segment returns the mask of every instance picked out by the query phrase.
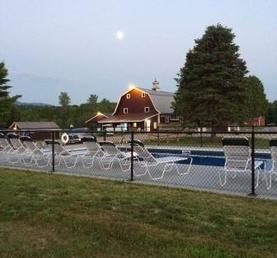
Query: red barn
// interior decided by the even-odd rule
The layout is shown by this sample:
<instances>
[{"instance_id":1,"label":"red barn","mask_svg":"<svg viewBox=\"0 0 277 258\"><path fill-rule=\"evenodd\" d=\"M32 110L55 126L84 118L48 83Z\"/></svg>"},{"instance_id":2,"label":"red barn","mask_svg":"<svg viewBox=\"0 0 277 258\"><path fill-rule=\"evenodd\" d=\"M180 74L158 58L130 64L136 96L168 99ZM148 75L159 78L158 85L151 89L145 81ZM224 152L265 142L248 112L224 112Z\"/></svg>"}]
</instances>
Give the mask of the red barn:
<instances>
[{"instance_id":1,"label":"red barn","mask_svg":"<svg viewBox=\"0 0 277 258\"><path fill-rule=\"evenodd\" d=\"M111 116L101 119L97 122L103 126L109 126L114 128L114 129L118 128L132 130L142 130L149 131L156 130L162 124L170 124L173 120L175 123L178 119L175 117L173 108L172 107L172 103L174 100L174 93L159 90L159 84L156 80L153 82L153 86L151 90L137 87L132 87L127 91L120 96L113 114Z\"/></svg>"},{"instance_id":2,"label":"red barn","mask_svg":"<svg viewBox=\"0 0 277 258\"><path fill-rule=\"evenodd\" d=\"M262 116L258 116L260 117L250 119L247 123L247 125L254 126L263 126L261 127L265 126L265 118Z\"/></svg>"}]
</instances>

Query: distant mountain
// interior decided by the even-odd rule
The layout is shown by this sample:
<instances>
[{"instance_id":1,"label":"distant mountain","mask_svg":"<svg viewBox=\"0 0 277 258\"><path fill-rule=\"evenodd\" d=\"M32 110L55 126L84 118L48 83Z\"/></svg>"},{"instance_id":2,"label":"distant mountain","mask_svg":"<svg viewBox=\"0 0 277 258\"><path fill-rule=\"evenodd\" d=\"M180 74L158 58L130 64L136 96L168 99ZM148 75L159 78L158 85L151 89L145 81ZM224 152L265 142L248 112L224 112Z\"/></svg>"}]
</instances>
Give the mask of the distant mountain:
<instances>
[{"instance_id":1,"label":"distant mountain","mask_svg":"<svg viewBox=\"0 0 277 258\"><path fill-rule=\"evenodd\" d=\"M42 107L49 107L53 106L53 105L45 103L35 102L23 102L17 101L16 104L18 106L27 106Z\"/></svg>"}]
</instances>

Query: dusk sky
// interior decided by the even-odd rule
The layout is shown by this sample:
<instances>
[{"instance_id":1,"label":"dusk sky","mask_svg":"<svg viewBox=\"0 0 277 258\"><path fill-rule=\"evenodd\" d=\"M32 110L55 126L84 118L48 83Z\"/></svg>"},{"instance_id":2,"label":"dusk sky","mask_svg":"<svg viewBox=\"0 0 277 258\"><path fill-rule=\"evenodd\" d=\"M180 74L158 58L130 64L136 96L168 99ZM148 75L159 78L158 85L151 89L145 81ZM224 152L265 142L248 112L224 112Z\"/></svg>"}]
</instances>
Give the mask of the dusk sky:
<instances>
[{"instance_id":1,"label":"dusk sky","mask_svg":"<svg viewBox=\"0 0 277 258\"><path fill-rule=\"evenodd\" d=\"M225 26L232 28L237 37L235 41L240 47L241 56L247 63L249 74L258 76L263 82L268 99L272 101L277 99L277 0L259 0L205 0L199 1L171 0L139 0L135 1L113 0L100 1L86 0L0 0L0 61L4 61L9 70L13 94L22 94L20 101L49 103L58 105L58 96L60 91L68 92L74 104L84 103L90 94L96 94L101 99L106 98L115 102L121 93L128 88L128 84L132 83L145 88L150 88L152 80L156 77L160 83L162 90L175 91L176 85L174 78L185 61L186 52L194 46L194 40L201 37L207 26L219 23Z\"/></svg>"}]
</instances>

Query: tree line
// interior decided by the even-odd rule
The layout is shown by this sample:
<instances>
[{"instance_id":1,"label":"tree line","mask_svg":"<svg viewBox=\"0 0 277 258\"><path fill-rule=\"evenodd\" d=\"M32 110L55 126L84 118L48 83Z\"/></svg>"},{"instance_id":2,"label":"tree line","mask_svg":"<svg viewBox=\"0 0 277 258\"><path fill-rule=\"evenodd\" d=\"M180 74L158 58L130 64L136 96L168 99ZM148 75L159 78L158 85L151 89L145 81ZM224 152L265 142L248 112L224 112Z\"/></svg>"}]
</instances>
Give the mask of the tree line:
<instances>
[{"instance_id":1,"label":"tree line","mask_svg":"<svg viewBox=\"0 0 277 258\"><path fill-rule=\"evenodd\" d=\"M89 96L88 100L86 102L79 105L71 105L71 101L69 95L65 92L61 92L59 96L59 106L42 106L24 105L20 106L20 121L53 121L57 123L61 128L78 127L82 127L87 126L85 123L88 119L97 114L97 112L108 113L112 113L115 107L116 103L110 101L105 98L98 102L98 96L93 94Z\"/></svg>"}]
</instances>

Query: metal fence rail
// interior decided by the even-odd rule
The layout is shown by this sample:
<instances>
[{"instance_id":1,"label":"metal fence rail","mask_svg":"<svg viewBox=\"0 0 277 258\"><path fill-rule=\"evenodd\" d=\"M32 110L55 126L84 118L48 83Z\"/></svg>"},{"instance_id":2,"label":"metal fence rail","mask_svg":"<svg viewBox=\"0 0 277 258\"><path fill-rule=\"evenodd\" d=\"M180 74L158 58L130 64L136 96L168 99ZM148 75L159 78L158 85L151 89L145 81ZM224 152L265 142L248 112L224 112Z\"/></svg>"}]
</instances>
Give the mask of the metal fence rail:
<instances>
[{"instance_id":1,"label":"metal fence rail","mask_svg":"<svg viewBox=\"0 0 277 258\"><path fill-rule=\"evenodd\" d=\"M252 128L237 132L215 131L205 132L201 131L135 132L120 132L108 133L106 131L89 134L94 137L84 137L80 143L63 145L60 140L61 134L65 132L69 133L69 130L36 130L20 131L4 130L0 131L0 167L14 167L26 169L33 169L52 173L57 172L68 174L125 180L160 185L219 192L266 197L277 199L277 146L276 148L277 131L269 130L259 130ZM34 141L26 136L39 132L48 133L49 139Z\"/></svg>"}]
</instances>

